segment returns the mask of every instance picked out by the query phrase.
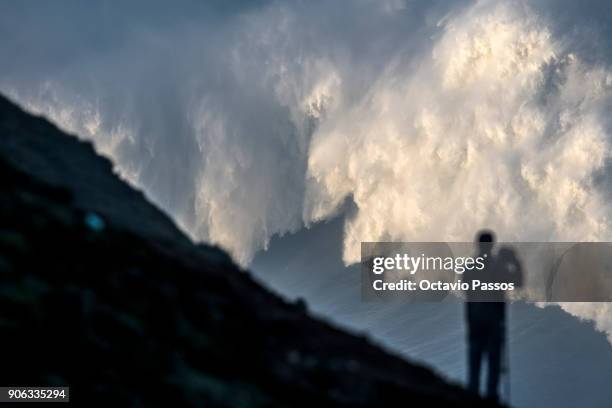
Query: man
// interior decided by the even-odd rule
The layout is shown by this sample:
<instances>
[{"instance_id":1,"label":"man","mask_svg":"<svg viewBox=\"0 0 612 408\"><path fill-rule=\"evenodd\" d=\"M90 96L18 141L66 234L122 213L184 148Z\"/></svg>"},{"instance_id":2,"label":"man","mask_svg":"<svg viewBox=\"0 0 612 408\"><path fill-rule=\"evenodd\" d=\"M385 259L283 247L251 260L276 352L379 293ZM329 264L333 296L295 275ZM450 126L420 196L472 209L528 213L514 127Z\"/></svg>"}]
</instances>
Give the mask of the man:
<instances>
[{"instance_id":1,"label":"man","mask_svg":"<svg viewBox=\"0 0 612 408\"><path fill-rule=\"evenodd\" d=\"M469 370L468 389L475 393L479 393L480 372L484 356L488 361L488 370L486 392L486 397L498 401L498 387L501 368L501 359L504 342L506 322L505 295L504 291L481 291L477 289L467 291L466 316L468 327L468 366ZM472 287L472 280L479 280L483 282L514 282L517 287L522 286L522 268L512 249L506 247L501 249L496 257L492 253L495 241L493 231L483 230L477 234L477 257L483 257L485 266L482 270L475 270L467 271L464 278Z\"/></svg>"}]
</instances>

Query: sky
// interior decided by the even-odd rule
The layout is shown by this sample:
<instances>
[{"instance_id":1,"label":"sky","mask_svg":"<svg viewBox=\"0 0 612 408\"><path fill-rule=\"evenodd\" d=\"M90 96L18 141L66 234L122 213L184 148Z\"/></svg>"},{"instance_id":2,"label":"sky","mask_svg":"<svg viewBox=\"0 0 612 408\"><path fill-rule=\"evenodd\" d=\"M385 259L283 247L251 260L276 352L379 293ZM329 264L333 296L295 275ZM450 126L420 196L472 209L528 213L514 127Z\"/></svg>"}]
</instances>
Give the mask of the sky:
<instances>
[{"instance_id":1,"label":"sky","mask_svg":"<svg viewBox=\"0 0 612 408\"><path fill-rule=\"evenodd\" d=\"M339 214L350 201L354 210L344 224L343 259L346 265L358 261L360 241L405 240L470 241L481 227L493 228L504 241L612 241L612 45L612 7L607 1L386 1L358 0L350 2L297 1L191 2L36 2L0 2L0 90L29 110L47 116L60 127L94 143L98 151L112 159L117 173L169 213L193 239L223 246L241 265L248 266L258 250L265 250L272 237L296 231ZM608 304L564 304L565 311L592 320L612 337L612 311Z\"/></svg>"}]
</instances>

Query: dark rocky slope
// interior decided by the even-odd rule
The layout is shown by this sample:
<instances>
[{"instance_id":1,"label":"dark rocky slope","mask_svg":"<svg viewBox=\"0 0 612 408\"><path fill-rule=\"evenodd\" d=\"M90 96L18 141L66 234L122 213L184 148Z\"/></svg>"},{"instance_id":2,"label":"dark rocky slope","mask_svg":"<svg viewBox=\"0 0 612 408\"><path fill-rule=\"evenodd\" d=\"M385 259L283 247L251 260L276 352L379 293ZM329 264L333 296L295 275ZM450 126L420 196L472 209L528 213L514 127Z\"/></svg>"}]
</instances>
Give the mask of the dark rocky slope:
<instances>
[{"instance_id":1,"label":"dark rocky slope","mask_svg":"<svg viewBox=\"0 0 612 408\"><path fill-rule=\"evenodd\" d=\"M130 406L190 405L207 406L384 406L393 403L412 407L441 403L445 406L478 406L482 404L457 387L448 384L427 369L409 363L370 344L367 339L347 334L309 316L303 305L286 302L260 286L247 273L238 269L224 252L212 247L192 244L163 213L114 175L109 161L96 155L91 145L63 133L47 121L27 114L0 96L0 333L2 348L1 385L70 385L72 401L83 405Z\"/></svg>"}]
</instances>

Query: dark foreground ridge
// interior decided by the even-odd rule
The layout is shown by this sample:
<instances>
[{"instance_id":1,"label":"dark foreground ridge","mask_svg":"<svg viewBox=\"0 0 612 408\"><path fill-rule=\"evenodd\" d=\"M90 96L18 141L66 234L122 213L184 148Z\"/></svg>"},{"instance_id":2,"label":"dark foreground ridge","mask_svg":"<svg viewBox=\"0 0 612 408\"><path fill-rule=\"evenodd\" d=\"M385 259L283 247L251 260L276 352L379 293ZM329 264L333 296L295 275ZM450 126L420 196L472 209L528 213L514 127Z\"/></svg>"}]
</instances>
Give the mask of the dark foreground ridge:
<instances>
[{"instance_id":1,"label":"dark foreground ridge","mask_svg":"<svg viewBox=\"0 0 612 408\"><path fill-rule=\"evenodd\" d=\"M217 248L194 244L175 227L170 219L115 175L109 161L95 154L91 145L65 134L45 120L28 114L0 96L0 334L2 349L1 385L71 386L71 401L85 405L134 406L186 405L247 407L254 406L388 406L392 403L409 406L478 406L483 404L455 386L449 385L426 368L411 364L372 345L367 339L346 333L309 316L303 305L288 303L262 287Z\"/></svg>"}]
</instances>

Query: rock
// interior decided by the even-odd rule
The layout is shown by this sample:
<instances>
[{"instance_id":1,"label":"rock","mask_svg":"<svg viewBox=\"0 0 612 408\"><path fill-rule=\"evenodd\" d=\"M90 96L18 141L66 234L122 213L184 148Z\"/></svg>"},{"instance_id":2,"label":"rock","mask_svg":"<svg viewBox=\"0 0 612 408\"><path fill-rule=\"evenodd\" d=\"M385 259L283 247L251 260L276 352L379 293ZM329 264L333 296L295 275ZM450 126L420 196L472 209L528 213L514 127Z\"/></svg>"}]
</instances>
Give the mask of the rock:
<instances>
[{"instance_id":1,"label":"rock","mask_svg":"<svg viewBox=\"0 0 612 408\"><path fill-rule=\"evenodd\" d=\"M236 266L221 249L191 242L167 216L115 175L108 160L96 155L91 145L63 133L43 119L29 115L0 96L0 180L3 190L0 200L0 336L4 348L0 383L7 385L71 386L71 401L88 406L165 405L254 407L263 406L381 406L399 403L408 405L483 406L488 404L449 384L426 368L408 362L368 343L367 339L351 335L309 316L305 302L292 304L269 292Z\"/></svg>"}]
</instances>

